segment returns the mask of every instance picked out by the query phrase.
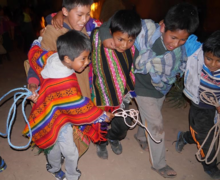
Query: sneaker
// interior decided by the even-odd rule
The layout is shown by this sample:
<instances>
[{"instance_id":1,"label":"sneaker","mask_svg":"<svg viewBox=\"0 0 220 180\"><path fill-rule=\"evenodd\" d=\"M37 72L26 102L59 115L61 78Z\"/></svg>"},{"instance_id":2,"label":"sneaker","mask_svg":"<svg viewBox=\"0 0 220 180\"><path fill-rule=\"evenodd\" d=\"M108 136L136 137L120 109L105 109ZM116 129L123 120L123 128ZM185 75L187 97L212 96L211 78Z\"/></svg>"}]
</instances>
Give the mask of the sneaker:
<instances>
[{"instance_id":1,"label":"sneaker","mask_svg":"<svg viewBox=\"0 0 220 180\"><path fill-rule=\"evenodd\" d=\"M52 167L50 164L46 164L46 167L47 171L51 173L56 179L57 180L66 180L65 173L60 169L58 172L52 173L49 171Z\"/></svg>"},{"instance_id":2,"label":"sneaker","mask_svg":"<svg viewBox=\"0 0 220 180\"><path fill-rule=\"evenodd\" d=\"M56 179L57 180L66 180L65 173L61 170L55 173L52 173L52 174Z\"/></svg>"},{"instance_id":3,"label":"sneaker","mask_svg":"<svg viewBox=\"0 0 220 180\"><path fill-rule=\"evenodd\" d=\"M115 140L109 140L111 147L113 152L118 155L122 153L122 146L120 142L121 141Z\"/></svg>"},{"instance_id":4,"label":"sneaker","mask_svg":"<svg viewBox=\"0 0 220 180\"><path fill-rule=\"evenodd\" d=\"M176 151L180 153L183 149L183 148L187 143L185 140L183 136L184 132L179 131L178 134L176 144Z\"/></svg>"},{"instance_id":5,"label":"sneaker","mask_svg":"<svg viewBox=\"0 0 220 180\"><path fill-rule=\"evenodd\" d=\"M2 159L0 155L0 172L1 172L7 168L7 166L3 159Z\"/></svg>"},{"instance_id":6,"label":"sneaker","mask_svg":"<svg viewBox=\"0 0 220 180\"><path fill-rule=\"evenodd\" d=\"M107 144L98 144L96 145L97 149L97 153L98 157L102 158L103 159L108 159L108 154L107 147L106 149Z\"/></svg>"},{"instance_id":7,"label":"sneaker","mask_svg":"<svg viewBox=\"0 0 220 180\"><path fill-rule=\"evenodd\" d=\"M210 175L211 178L216 179L220 179L220 170L217 168L214 169L209 171L204 171L209 175Z\"/></svg>"}]
</instances>

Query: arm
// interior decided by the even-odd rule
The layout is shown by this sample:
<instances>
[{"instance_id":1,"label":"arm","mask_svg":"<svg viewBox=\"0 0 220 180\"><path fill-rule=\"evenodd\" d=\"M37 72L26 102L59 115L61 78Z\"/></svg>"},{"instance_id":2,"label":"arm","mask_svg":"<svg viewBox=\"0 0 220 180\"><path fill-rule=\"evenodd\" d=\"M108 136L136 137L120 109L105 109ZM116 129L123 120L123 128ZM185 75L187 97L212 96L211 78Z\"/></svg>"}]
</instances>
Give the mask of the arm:
<instances>
[{"instance_id":1,"label":"arm","mask_svg":"<svg viewBox=\"0 0 220 180\"><path fill-rule=\"evenodd\" d=\"M27 98L31 100L35 103L36 103L39 96L37 92L36 94L36 91L40 83L40 79L39 78L35 72L32 67L30 67L28 72L27 79L28 84L28 88L32 93L32 95ZM38 45L40 49L40 44L42 39L41 37L43 34L45 30L44 29L40 31L40 35L41 35L38 39L33 42L32 46L37 45Z\"/></svg>"},{"instance_id":2,"label":"arm","mask_svg":"<svg viewBox=\"0 0 220 180\"><path fill-rule=\"evenodd\" d=\"M27 98L31 100L35 103L36 103L39 96L37 92L36 94L36 91L40 83L40 79L39 78L33 69L32 70L31 66L28 72L27 80L28 84L28 88L32 93L32 95Z\"/></svg>"},{"instance_id":3,"label":"arm","mask_svg":"<svg viewBox=\"0 0 220 180\"><path fill-rule=\"evenodd\" d=\"M111 49L115 49L115 45L111 35L109 27L110 27L111 21L111 17L109 20L101 25L99 30L99 34L104 47Z\"/></svg>"},{"instance_id":4,"label":"arm","mask_svg":"<svg viewBox=\"0 0 220 180\"><path fill-rule=\"evenodd\" d=\"M201 45L202 43L198 41L197 40L197 36L193 34L189 36L185 44L184 44L186 51L187 57L191 56Z\"/></svg>"},{"instance_id":5,"label":"arm","mask_svg":"<svg viewBox=\"0 0 220 180\"><path fill-rule=\"evenodd\" d=\"M64 19L62 11L57 12L59 13L53 13L47 16L46 19L47 24L51 24L53 25L55 29L61 29L63 26Z\"/></svg>"}]
</instances>

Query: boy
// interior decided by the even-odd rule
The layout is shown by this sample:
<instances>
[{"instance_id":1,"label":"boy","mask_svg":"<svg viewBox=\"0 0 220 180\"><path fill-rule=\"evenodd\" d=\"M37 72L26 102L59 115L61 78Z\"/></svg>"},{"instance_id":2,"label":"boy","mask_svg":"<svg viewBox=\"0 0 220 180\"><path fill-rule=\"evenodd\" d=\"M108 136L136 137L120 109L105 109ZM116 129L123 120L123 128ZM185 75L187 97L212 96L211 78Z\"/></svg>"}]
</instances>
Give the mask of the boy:
<instances>
[{"instance_id":1,"label":"boy","mask_svg":"<svg viewBox=\"0 0 220 180\"><path fill-rule=\"evenodd\" d=\"M91 49L91 45L90 41L86 35L79 31L71 30L57 39L57 53L53 51L46 52L41 49L40 42L36 40L29 52L28 56L32 69L38 74L41 85L39 92L39 97L30 114L29 121L33 135L32 140L37 146L45 152L48 161L47 170L53 174L58 179L64 179L65 175L61 168L61 153L65 158L65 162L66 176L67 180L78 180L80 176L80 172L77 169L78 155L78 151L73 139L73 130L71 124L79 125L84 134L90 137L95 143L103 139L102 130L100 133L100 122L109 122L113 116L111 113L102 111L101 109L96 107L89 98L82 96L76 76L75 72L81 73L90 62L89 57ZM22 133L30 137L30 133L27 125ZM32 91L36 90L37 86L32 88Z\"/></svg>"},{"instance_id":2,"label":"boy","mask_svg":"<svg viewBox=\"0 0 220 180\"><path fill-rule=\"evenodd\" d=\"M196 49L193 53L189 54L186 70L186 74L184 80L185 87L183 93L191 100L191 104L189 112L189 117L190 131L183 132L179 131L176 144L176 152L182 152L183 148L187 143L192 144L192 143L197 144L198 149L200 147L207 135L209 131L214 125L214 120L216 109L219 114L220 112L220 106L216 107L207 104L201 100L200 95L203 91L208 91L213 92L219 101L220 97L220 77L219 79L220 71L220 31L216 31L205 41L203 45ZM220 171L217 166L217 157L211 164L206 164L203 160L202 164L205 172L210 175L214 179L220 179ZM208 139L204 145L200 153L202 158L205 158L209 149L212 139L213 139L214 131L212 131ZM213 148L211 153L209 157L208 156L208 161L212 160L216 152L215 148ZM187 49L188 42L187 40L186 47ZM190 47L191 52L193 47Z\"/></svg>"},{"instance_id":3,"label":"boy","mask_svg":"<svg viewBox=\"0 0 220 180\"><path fill-rule=\"evenodd\" d=\"M183 73L186 63L186 53L183 45L191 33L195 31L199 24L198 13L195 7L187 3L180 3L171 8L167 13L161 25L156 24L151 20L142 20L142 30L134 43L139 51L139 56L135 61L135 92L137 95L136 99L143 124L145 124L152 135L159 140L162 139L162 143L155 143L148 135L146 139L145 130L139 126L137 134L135 134L135 138L144 149L147 149L146 144L148 139L150 158L152 165L152 169L154 170L164 177L168 178L176 176L176 172L171 167L166 164L165 155L165 142L164 144L165 133L163 129L163 120L161 110L165 96L176 79L176 75ZM106 46L105 43L111 47L113 43L107 43L103 41L103 45Z\"/></svg>"},{"instance_id":4,"label":"boy","mask_svg":"<svg viewBox=\"0 0 220 180\"><path fill-rule=\"evenodd\" d=\"M62 11L62 16L64 16L64 19L63 28L59 29L55 29L52 25L47 25L45 29L45 31L43 35L43 39L41 43L41 48L48 51L52 51L52 50L56 51L56 39L61 35L65 33L71 29L74 29L78 31L81 31L89 37L91 31L100 24L97 20L90 18L91 4L94 2L91 0L63 0L62 5L63 6ZM79 83L82 94L84 96L91 98L91 84L89 84L89 80L91 79L91 74L93 74L88 72L91 71L91 66L86 68L85 69L82 73L76 73L77 78ZM29 72L28 73L28 84L39 85L39 80L37 76L34 71L30 68ZM37 93L33 92L33 96L38 97ZM58 13L61 14L61 12ZM47 20L50 21L50 19Z\"/></svg>"},{"instance_id":5,"label":"boy","mask_svg":"<svg viewBox=\"0 0 220 180\"><path fill-rule=\"evenodd\" d=\"M103 33L111 32L115 46L115 50L108 49L103 47L101 41L99 34L99 29L95 29L91 37L93 46L92 56L93 72L93 83L95 94L96 106L101 107L110 112L121 107L127 109L129 108L130 98L131 94L134 94L134 83L133 64L133 60L137 57L138 53L134 46L135 40L141 30L141 20L139 16L136 12L129 10L120 10L112 17L111 21L110 28ZM111 129L108 130L107 137L110 143L112 149L114 153L118 155L122 153L122 148L120 140L124 139L126 135L129 128L125 123L122 117L115 117L111 123ZM97 146L97 154L100 158L107 159L108 157L108 153L106 148L107 144L107 140L106 142L98 143ZM126 118L127 123L130 124L132 119Z\"/></svg>"}]
</instances>

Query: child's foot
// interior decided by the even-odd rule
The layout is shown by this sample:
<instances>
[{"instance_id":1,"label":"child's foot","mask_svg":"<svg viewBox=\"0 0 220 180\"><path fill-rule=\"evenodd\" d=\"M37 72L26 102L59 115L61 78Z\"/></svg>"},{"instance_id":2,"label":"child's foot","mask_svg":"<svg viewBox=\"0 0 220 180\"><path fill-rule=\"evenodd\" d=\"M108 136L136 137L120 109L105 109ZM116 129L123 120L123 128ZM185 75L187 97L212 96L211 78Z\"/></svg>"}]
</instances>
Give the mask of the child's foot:
<instances>
[{"instance_id":1,"label":"child's foot","mask_svg":"<svg viewBox=\"0 0 220 180\"><path fill-rule=\"evenodd\" d=\"M187 143L184 138L183 136L184 132L179 131L177 136L176 147L176 151L180 153L183 149L183 148Z\"/></svg>"},{"instance_id":2,"label":"child's foot","mask_svg":"<svg viewBox=\"0 0 220 180\"><path fill-rule=\"evenodd\" d=\"M103 144L98 144L96 145L97 149L97 153L98 157L99 157L103 159L108 159L108 152L106 146L108 145L105 143Z\"/></svg>"},{"instance_id":3,"label":"child's foot","mask_svg":"<svg viewBox=\"0 0 220 180\"><path fill-rule=\"evenodd\" d=\"M50 172L50 169L52 169L52 166L50 164L46 164L46 167L47 171L51 173L56 179L57 180L66 180L65 173L60 169L59 171L54 173Z\"/></svg>"},{"instance_id":4,"label":"child's foot","mask_svg":"<svg viewBox=\"0 0 220 180\"><path fill-rule=\"evenodd\" d=\"M0 157L0 172L1 172L7 168L7 166L3 159Z\"/></svg>"},{"instance_id":5,"label":"child's foot","mask_svg":"<svg viewBox=\"0 0 220 180\"><path fill-rule=\"evenodd\" d=\"M176 177L177 174L170 166L166 165L166 166L160 169L156 169L152 167L151 168L165 178L172 178Z\"/></svg>"},{"instance_id":6,"label":"child's foot","mask_svg":"<svg viewBox=\"0 0 220 180\"><path fill-rule=\"evenodd\" d=\"M61 170L55 173L52 173L52 174L56 179L57 180L66 180L65 173Z\"/></svg>"},{"instance_id":7,"label":"child's foot","mask_svg":"<svg viewBox=\"0 0 220 180\"><path fill-rule=\"evenodd\" d=\"M122 146L120 142L121 141L115 140L109 140L111 147L113 152L118 155L122 153Z\"/></svg>"},{"instance_id":8,"label":"child's foot","mask_svg":"<svg viewBox=\"0 0 220 180\"><path fill-rule=\"evenodd\" d=\"M142 149L143 150L149 152L149 149L147 141L142 141L138 139L137 134L134 134L134 137L135 139L139 144Z\"/></svg>"},{"instance_id":9,"label":"child's foot","mask_svg":"<svg viewBox=\"0 0 220 180\"><path fill-rule=\"evenodd\" d=\"M220 179L220 170L217 168L214 169L209 171L204 171L209 175L210 175L211 178L216 179Z\"/></svg>"}]
</instances>

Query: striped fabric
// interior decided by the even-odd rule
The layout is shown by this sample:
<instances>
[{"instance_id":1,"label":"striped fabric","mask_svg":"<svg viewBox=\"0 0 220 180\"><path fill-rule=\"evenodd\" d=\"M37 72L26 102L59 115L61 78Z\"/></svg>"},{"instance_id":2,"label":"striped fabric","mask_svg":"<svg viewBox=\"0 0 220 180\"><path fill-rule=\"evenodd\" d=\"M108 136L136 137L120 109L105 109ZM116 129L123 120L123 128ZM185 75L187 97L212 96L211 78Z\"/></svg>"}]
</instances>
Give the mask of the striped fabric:
<instances>
[{"instance_id":1,"label":"striped fabric","mask_svg":"<svg viewBox=\"0 0 220 180\"><path fill-rule=\"evenodd\" d=\"M83 132L86 135L95 142L99 141L104 140L103 136L104 132L102 132L100 126L100 122L94 125L87 125L99 121L103 121L106 117L106 116L101 109L96 107L90 99L85 97L82 97L77 80L76 75L72 74L71 76L65 78L53 79L44 79L40 76L41 82L41 87L39 93L39 97L37 103L33 107L29 118L29 122L32 130L33 138L32 139L37 146L42 149L47 149L55 144L57 138L60 130L65 124L70 123L77 125L84 125ZM42 69L46 63L47 57L53 52L49 52L44 55L43 50L34 47L30 50L29 57L30 65L35 71L39 76ZM29 136L28 126L26 125L25 129L23 130L23 134ZM39 62L44 62L40 65Z\"/></svg>"},{"instance_id":2,"label":"striped fabric","mask_svg":"<svg viewBox=\"0 0 220 180\"><path fill-rule=\"evenodd\" d=\"M162 55L156 55L152 48L156 40L162 36L159 25L155 23L151 20L145 19L147 20L142 20L142 29L140 33L136 39L135 44L139 51L139 55L136 60L135 65L136 68L135 73L146 74L150 73L151 77L153 86L159 91L163 94L166 95L169 91L173 84L176 80L176 75L179 74L182 76L184 71L185 71L187 58L186 53L185 46L181 46L177 48L172 51L167 51Z\"/></svg>"},{"instance_id":3,"label":"striped fabric","mask_svg":"<svg viewBox=\"0 0 220 180\"><path fill-rule=\"evenodd\" d=\"M214 71L216 72L211 72L205 64L204 63L201 73L200 86L199 90L199 94L200 94L204 91L208 91L213 92L216 96L219 101L220 97L220 70ZM203 107L208 107L213 108L215 107L204 103L201 100L199 105ZM210 95L208 95L210 98L211 93Z\"/></svg>"},{"instance_id":4,"label":"striped fabric","mask_svg":"<svg viewBox=\"0 0 220 180\"><path fill-rule=\"evenodd\" d=\"M92 37L93 52L92 53L93 75L93 82L96 98L96 102L97 106L103 106L108 107L113 109L118 108L121 104L125 95L130 91L134 91L134 84L135 80L133 72L133 59L135 51L135 47L133 45L131 49L125 51L124 53L120 53L115 50L108 49L103 47L99 35L98 31L100 30L96 29Z\"/></svg>"}]
</instances>

